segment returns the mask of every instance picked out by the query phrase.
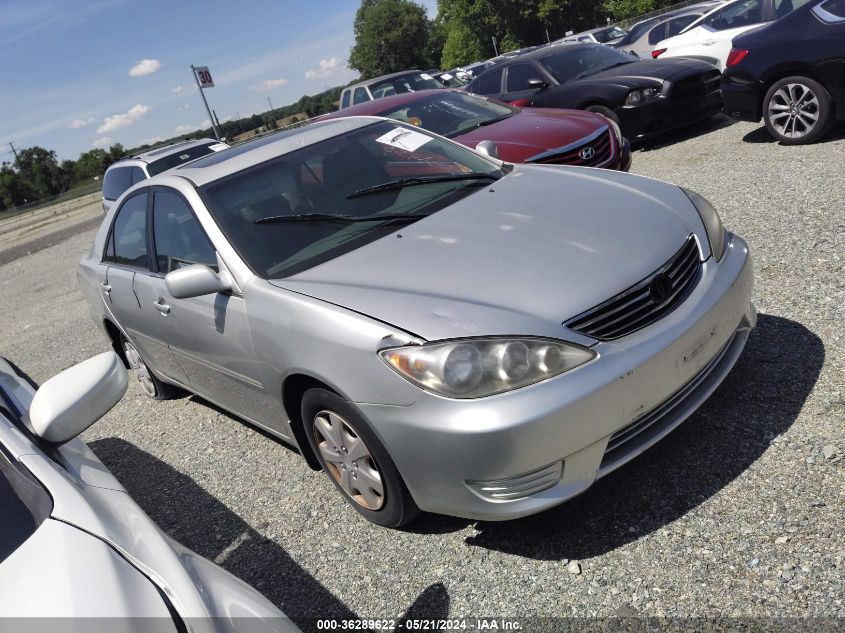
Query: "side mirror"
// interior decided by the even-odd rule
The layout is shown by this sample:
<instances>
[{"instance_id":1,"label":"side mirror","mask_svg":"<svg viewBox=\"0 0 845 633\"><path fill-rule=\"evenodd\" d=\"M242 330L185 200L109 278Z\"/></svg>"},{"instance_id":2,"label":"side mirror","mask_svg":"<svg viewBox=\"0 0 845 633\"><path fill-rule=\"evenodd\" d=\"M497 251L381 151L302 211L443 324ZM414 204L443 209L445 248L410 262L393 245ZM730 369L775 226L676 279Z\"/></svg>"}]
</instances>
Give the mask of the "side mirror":
<instances>
[{"instance_id":1,"label":"side mirror","mask_svg":"<svg viewBox=\"0 0 845 633\"><path fill-rule=\"evenodd\" d=\"M165 276L165 284L168 291L174 298L181 299L196 297L219 292L232 291L232 285L227 276L217 274L208 266L200 264L195 264L172 271Z\"/></svg>"},{"instance_id":2,"label":"side mirror","mask_svg":"<svg viewBox=\"0 0 845 633\"><path fill-rule=\"evenodd\" d=\"M487 140L483 140L476 145L476 150L481 153L498 160L498 150L496 145L493 141Z\"/></svg>"},{"instance_id":3,"label":"side mirror","mask_svg":"<svg viewBox=\"0 0 845 633\"><path fill-rule=\"evenodd\" d=\"M543 89L547 88L549 84L543 80L538 78L528 79L528 85L532 88L539 89Z\"/></svg>"},{"instance_id":4,"label":"side mirror","mask_svg":"<svg viewBox=\"0 0 845 633\"><path fill-rule=\"evenodd\" d=\"M122 398L127 388L127 372L120 358L113 352L106 352L67 369L46 381L36 392L29 411L30 424L38 436L52 443L62 444L77 436L105 414Z\"/></svg>"}]
</instances>

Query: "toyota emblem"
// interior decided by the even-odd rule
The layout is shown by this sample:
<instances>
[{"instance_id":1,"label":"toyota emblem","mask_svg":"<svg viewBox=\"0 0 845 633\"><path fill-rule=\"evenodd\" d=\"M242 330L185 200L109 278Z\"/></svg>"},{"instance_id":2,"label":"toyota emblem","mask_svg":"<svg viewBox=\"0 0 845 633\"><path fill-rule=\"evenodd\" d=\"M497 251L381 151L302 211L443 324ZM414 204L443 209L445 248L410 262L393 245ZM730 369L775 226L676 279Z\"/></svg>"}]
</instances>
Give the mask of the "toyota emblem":
<instances>
[{"instance_id":1,"label":"toyota emblem","mask_svg":"<svg viewBox=\"0 0 845 633\"><path fill-rule=\"evenodd\" d=\"M583 160L588 160L592 159L595 155L595 151L593 147L587 146L579 151L579 157Z\"/></svg>"},{"instance_id":2,"label":"toyota emblem","mask_svg":"<svg viewBox=\"0 0 845 633\"><path fill-rule=\"evenodd\" d=\"M649 285L649 293L652 298L657 304L661 304L671 297L673 290L673 286L671 278L668 275L660 273L653 277Z\"/></svg>"}]
</instances>

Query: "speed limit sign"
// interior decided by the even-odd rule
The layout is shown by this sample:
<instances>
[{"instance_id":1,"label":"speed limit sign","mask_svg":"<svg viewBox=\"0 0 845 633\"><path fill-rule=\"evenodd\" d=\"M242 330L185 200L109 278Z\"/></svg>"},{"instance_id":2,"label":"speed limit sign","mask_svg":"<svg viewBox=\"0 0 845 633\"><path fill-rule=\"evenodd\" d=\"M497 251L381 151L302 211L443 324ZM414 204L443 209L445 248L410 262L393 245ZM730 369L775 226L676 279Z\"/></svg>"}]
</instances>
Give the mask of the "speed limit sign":
<instances>
[{"instance_id":1,"label":"speed limit sign","mask_svg":"<svg viewBox=\"0 0 845 633\"><path fill-rule=\"evenodd\" d=\"M199 84L201 88L205 88L214 87L214 83L211 75L209 71L208 67L194 67L194 71L196 75Z\"/></svg>"}]
</instances>

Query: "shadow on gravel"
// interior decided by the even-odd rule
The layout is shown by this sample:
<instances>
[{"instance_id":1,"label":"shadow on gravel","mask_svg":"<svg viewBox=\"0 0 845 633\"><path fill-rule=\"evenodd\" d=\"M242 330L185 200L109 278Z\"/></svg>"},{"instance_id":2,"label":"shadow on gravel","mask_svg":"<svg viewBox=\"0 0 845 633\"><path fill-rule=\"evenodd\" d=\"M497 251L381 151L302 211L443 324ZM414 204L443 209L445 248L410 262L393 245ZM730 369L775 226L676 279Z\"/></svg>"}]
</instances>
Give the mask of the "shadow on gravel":
<instances>
[{"instance_id":1,"label":"shadow on gravel","mask_svg":"<svg viewBox=\"0 0 845 633\"><path fill-rule=\"evenodd\" d=\"M689 420L644 454L598 482L581 496L539 515L503 523L477 522L478 535L467 539L467 544L540 560L583 559L601 555L663 527L718 493L763 454L772 439L791 427L818 378L825 355L824 345L816 335L795 321L762 314L741 358L721 386ZM459 530L469 521L436 516L424 516L410 527L412 532L435 533Z\"/></svg>"},{"instance_id":2,"label":"shadow on gravel","mask_svg":"<svg viewBox=\"0 0 845 633\"><path fill-rule=\"evenodd\" d=\"M742 139L745 143L760 144L775 144L776 140L771 136L765 126L761 126L745 135ZM845 138L845 123L840 122L834 129L823 138L813 144L822 144L841 140Z\"/></svg>"},{"instance_id":3,"label":"shadow on gravel","mask_svg":"<svg viewBox=\"0 0 845 633\"><path fill-rule=\"evenodd\" d=\"M736 124L738 121L721 114L717 114L709 119L674 131L663 134L650 140L642 141L632 141L632 151L650 151L658 149L681 142L689 140Z\"/></svg>"},{"instance_id":4,"label":"shadow on gravel","mask_svg":"<svg viewBox=\"0 0 845 633\"><path fill-rule=\"evenodd\" d=\"M290 557L284 549L252 527L189 477L130 443L118 438L107 438L92 442L88 445L118 479L138 504L162 530L180 543L212 561L255 588L289 616L304 631L317 631L317 619L349 620L367 616L358 616ZM428 587L407 610L401 621L411 618L448 618L450 598L444 586L438 583Z\"/></svg>"}]
</instances>

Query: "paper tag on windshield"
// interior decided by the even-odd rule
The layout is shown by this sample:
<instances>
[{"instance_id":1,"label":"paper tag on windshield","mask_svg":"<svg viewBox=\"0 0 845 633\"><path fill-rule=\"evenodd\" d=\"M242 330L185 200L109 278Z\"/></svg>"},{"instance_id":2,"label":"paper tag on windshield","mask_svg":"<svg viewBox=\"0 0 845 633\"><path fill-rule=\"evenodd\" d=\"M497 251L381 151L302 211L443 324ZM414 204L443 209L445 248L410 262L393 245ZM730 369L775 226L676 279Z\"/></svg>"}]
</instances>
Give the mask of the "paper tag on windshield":
<instances>
[{"instance_id":1,"label":"paper tag on windshield","mask_svg":"<svg viewBox=\"0 0 845 633\"><path fill-rule=\"evenodd\" d=\"M208 146L208 147L211 151L215 152L220 151L229 147L227 144L223 143L216 143L214 144Z\"/></svg>"},{"instance_id":2,"label":"paper tag on windshield","mask_svg":"<svg viewBox=\"0 0 845 633\"><path fill-rule=\"evenodd\" d=\"M384 144L411 152L416 150L426 143L433 139L424 134L415 131L402 128L395 128L395 129L375 139L376 142Z\"/></svg>"},{"instance_id":3,"label":"paper tag on windshield","mask_svg":"<svg viewBox=\"0 0 845 633\"><path fill-rule=\"evenodd\" d=\"M427 80L433 80L433 77L430 75L426 73L421 73L420 76L422 79Z\"/></svg>"},{"instance_id":4,"label":"paper tag on windshield","mask_svg":"<svg viewBox=\"0 0 845 633\"><path fill-rule=\"evenodd\" d=\"M447 81L452 79L453 77L451 74L447 73L443 73L441 76L441 78L447 80Z\"/></svg>"}]
</instances>

